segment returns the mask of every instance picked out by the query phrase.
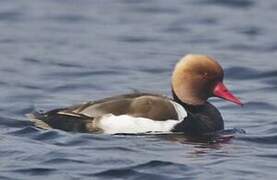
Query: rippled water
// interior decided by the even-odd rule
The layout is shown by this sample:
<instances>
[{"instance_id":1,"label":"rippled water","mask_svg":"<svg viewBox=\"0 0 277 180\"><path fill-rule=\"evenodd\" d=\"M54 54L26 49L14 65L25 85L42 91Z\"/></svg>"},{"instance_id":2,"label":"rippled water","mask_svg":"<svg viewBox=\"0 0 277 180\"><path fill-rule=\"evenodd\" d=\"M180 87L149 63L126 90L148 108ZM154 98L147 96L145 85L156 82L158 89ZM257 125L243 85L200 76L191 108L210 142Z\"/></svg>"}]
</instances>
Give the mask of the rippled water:
<instances>
[{"instance_id":1,"label":"rippled water","mask_svg":"<svg viewBox=\"0 0 277 180\"><path fill-rule=\"evenodd\" d=\"M0 113L0 179L138 179L274 179L277 175L276 171L277 145L277 59L277 30L276 19L277 2L273 0L262 1L254 0L144 0L140 1L132 0L61 0L57 1L51 0L1 0L0 11ZM180 136L126 136L96 135L76 133L69 133L57 130L44 131L33 127L24 114L38 109L48 110L113 95L130 92L134 90L143 90L170 95L170 74L175 62L186 53L199 53L208 54L218 59L226 70L225 77L226 84L246 103L243 109L217 99L210 100L222 111L227 129L234 128L245 129L246 134L237 133L234 139L226 142L201 142L189 141Z\"/></svg>"}]
</instances>

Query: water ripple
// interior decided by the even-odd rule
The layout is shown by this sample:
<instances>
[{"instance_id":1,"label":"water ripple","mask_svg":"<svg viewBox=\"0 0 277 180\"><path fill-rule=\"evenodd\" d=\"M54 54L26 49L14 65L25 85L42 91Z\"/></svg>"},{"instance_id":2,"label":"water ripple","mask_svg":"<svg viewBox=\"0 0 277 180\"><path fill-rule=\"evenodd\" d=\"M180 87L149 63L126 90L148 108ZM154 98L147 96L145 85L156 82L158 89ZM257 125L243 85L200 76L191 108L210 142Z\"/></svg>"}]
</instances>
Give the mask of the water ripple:
<instances>
[{"instance_id":1,"label":"water ripple","mask_svg":"<svg viewBox=\"0 0 277 180\"><path fill-rule=\"evenodd\" d=\"M250 37L261 35L262 33L262 29L258 27L252 26L246 26L248 27L239 28L238 30L239 32L248 36L252 36Z\"/></svg>"},{"instance_id":2,"label":"water ripple","mask_svg":"<svg viewBox=\"0 0 277 180\"><path fill-rule=\"evenodd\" d=\"M277 109L275 105L271 103L263 102L248 102L244 104L244 108L248 110L256 110L257 108L261 111L262 110L266 110L273 111Z\"/></svg>"},{"instance_id":3,"label":"water ripple","mask_svg":"<svg viewBox=\"0 0 277 180\"><path fill-rule=\"evenodd\" d=\"M20 21L24 15L25 14L21 14L23 13L17 11L17 10L13 11L0 12L0 21L13 21L11 22L16 21Z\"/></svg>"},{"instance_id":4,"label":"water ripple","mask_svg":"<svg viewBox=\"0 0 277 180\"><path fill-rule=\"evenodd\" d=\"M190 169L188 166L181 164L163 161L159 161L155 160L157 161L151 161L144 163L136 165L136 166L125 168L112 169L96 173L94 173L94 176L99 177L115 177L126 178L136 176L136 178L141 179L141 178L146 179L151 179L155 178L162 179L178 179L182 177L179 173L174 175L169 173L171 168L172 169L178 169L178 171L186 172ZM156 170L160 170L163 169L163 173L159 175L155 173ZM169 175L164 175L167 174Z\"/></svg>"},{"instance_id":5,"label":"water ripple","mask_svg":"<svg viewBox=\"0 0 277 180\"><path fill-rule=\"evenodd\" d=\"M54 16L49 18L49 19L60 22L65 23L87 23L91 21L92 19L89 18L85 16L80 15L68 14L63 14L65 15Z\"/></svg>"},{"instance_id":6,"label":"water ripple","mask_svg":"<svg viewBox=\"0 0 277 180\"><path fill-rule=\"evenodd\" d=\"M20 127L29 128L34 124L28 120L29 121L23 120L13 119L9 117L10 118L4 117L0 117L0 123L2 126L11 127Z\"/></svg>"},{"instance_id":7,"label":"water ripple","mask_svg":"<svg viewBox=\"0 0 277 180\"><path fill-rule=\"evenodd\" d=\"M47 72L46 76L49 77L64 77L68 78L77 77L84 77L96 75L106 75L104 76L113 75L122 75L126 73L121 71L109 69L97 70L93 69L89 70L85 70L83 69L80 71L67 71L53 72L48 74Z\"/></svg>"},{"instance_id":8,"label":"water ripple","mask_svg":"<svg viewBox=\"0 0 277 180\"><path fill-rule=\"evenodd\" d=\"M124 36L118 37L118 40L123 42L132 43L142 43L153 42L160 41L159 39L151 37L143 36L130 36L126 35Z\"/></svg>"},{"instance_id":9,"label":"water ripple","mask_svg":"<svg viewBox=\"0 0 277 180\"><path fill-rule=\"evenodd\" d=\"M272 159L276 159L277 158L277 154L258 154L257 157L267 158Z\"/></svg>"},{"instance_id":10,"label":"water ripple","mask_svg":"<svg viewBox=\"0 0 277 180\"><path fill-rule=\"evenodd\" d=\"M34 139L42 141L55 139L56 138L62 137L63 135L58 132L60 131L51 131L53 130L49 131L43 132L34 137Z\"/></svg>"},{"instance_id":11,"label":"water ripple","mask_svg":"<svg viewBox=\"0 0 277 180\"><path fill-rule=\"evenodd\" d=\"M11 172L23 174L36 175L47 175L56 171L56 169L50 168L41 168L38 167L34 168L23 168L14 170Z\"/></svg>"},{"instance_id":12,"label":"water ripple","mask_svg":"<svg viewBox=\"0 0 277 180\"><path fill-rule=\"evenodd\" d=\"M123 147L117 146L119 147L115 146L111 146L113 147L96 147L92 148L95 150L106 151L118 151L133 152L138 152L138 150L133 149L125 147Z\"/></svg>"},{"instance_id":13,"label":"water ripple","mask_svg":"<svg viewBox=\"0 0 277 180\"><path fill-rule=\"evenodd\" d=\"M275 144L273 145L277 144L277 135L267 135L263 136L245 136L238 138L241 140L247 141L249 142L253 142L259 144L266 144L271 145Z\"/></svg>"},{"instance_id":14,"label":"water ripple","mask_svg":"<svg viewBox=\"0 0 277 180\"><path fill-rule=\"evenodd\" d=\"M34 65L32 64L41 64L42 62L38 59L30 57L26 57L22 59L24 62Z\"/></svg>"},{"instance_id":15,"label":"water ripple","mask_svg":"<svg viewBox=\"0 0 277 180\"><path fill-rule=\"evenodd\" d=\"M253 0L203 0L199 2L210 5L217 5L224 6L232 8L248 8L254 5L255 4Z\"/></svg>"},{"instance_id":16,"label":"water ripple","mask_svg":"<svg viewBox=\"0 0 277 180\"><path fill-rule=\"evenodd\" d=\"M37 134L35 133L39 132L39 130L33 126L28 126L26 127L25 127L21 129L9 132L8 134L15 135L20 135L18 136L22 135L20 136L24 135L28 135L31 136L33 134Z\"/></svg>"},{"instance_id":17,"label":"water ripple","mask_svg":"<svg viewBox=\"0 0 277 180\"><path fill-rule=\"evenodd\" d=\"M275 70L263 72L254 69L243 67L229 67L231 68L226 68L225 71L226 78L235 79L245 80L248 79L259 79L266 78L277 77L277 71Z\"/></svg>"},{"instance_id":18,"label":"water ripple","mask_svg":"<svg viewBox=\"0 0 277 180\"><path fill-rule=\"evenodd\" d=\"M7 176L4 176L0 175L0 179L11 180L15 180L15 178L13 177L11 178Z\"/></svg>"},{"instance_id":19,"label":"water ripple","mask_svg":"<svg viewBox=\"0 0 277 180\"><path fill-rule=\"evenodd\" d=\"M25 57L21 60L24 62L33 66L34 65L47 65L63 68L86 68L86 66L80 65L81 64L71 63L63 62L51 60L46 59L42 59L31 57Z\"/></svg>"},{"instance_id":20,"label":"water ripple","mask_svg":"<svg viewBox=\"0 0 277 180\"><path fill-rule=\"evenodd\" d=\"M47 164L51 165L56 164L69 164L67 163L81 164L86 163L86 161L73 159L71 158L52 158L54 159L47 160L42 163L43 164L47 165Z\"/></svg>"}]
</instances>

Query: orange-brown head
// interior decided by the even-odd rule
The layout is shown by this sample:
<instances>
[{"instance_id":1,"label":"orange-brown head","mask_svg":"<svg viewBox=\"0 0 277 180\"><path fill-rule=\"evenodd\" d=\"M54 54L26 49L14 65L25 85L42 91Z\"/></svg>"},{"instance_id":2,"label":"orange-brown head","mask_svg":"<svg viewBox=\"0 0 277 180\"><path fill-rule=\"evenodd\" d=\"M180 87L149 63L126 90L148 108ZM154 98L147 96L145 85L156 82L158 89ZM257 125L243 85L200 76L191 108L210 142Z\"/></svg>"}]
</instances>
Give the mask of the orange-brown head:
<instances>
[{"instance_id":1,"label":"orange-brown head","mask_svg":"<svg viewBox=\"0 0 277 180\"><path fill-rule=\"evenodd\" d=\"M202 55L189 54L184 57L177 63L173 72L172 79L172 89L177 97L183 102L187 104L196 105L201 105L205 103L209 97L216 96L235 103L239 105L243 105L242 104L239 99L234 96L225 86L223 83L224 72L221 66L212 58L208 56Z\"/></svg>"}]
</instances>

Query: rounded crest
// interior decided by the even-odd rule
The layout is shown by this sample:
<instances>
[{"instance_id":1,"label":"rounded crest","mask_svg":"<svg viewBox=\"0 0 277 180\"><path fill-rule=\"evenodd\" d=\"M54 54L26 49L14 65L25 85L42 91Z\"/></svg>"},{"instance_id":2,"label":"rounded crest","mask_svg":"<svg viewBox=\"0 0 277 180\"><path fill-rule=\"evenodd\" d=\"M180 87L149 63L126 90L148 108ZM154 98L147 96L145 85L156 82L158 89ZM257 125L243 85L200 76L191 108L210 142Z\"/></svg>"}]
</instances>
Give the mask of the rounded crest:
<instances>
[{"instance_id":1,"label":"rounded crest","mask_svg":"<svg viewBox=\"0 0 277 180\"><path fill-rule=\"evenodd\" d=\"M172 75L172 89L175 94L182 102L193 105L200 105L204 104L209 97L213 96L213 91L217 83L223 80L224 73L222 68L216 61L216 60L208 56L202 55L189 54L182 58L176 65Z\"/></svg>"}]
</instances>

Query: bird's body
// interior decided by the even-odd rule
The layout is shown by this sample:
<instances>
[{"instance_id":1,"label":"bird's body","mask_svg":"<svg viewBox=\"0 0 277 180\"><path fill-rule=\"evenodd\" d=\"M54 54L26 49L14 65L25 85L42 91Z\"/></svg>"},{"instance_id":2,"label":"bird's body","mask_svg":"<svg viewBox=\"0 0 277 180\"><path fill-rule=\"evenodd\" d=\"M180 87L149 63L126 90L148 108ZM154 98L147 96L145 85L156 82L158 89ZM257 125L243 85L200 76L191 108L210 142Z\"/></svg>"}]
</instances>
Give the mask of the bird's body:
<instances>
[{"instance_id":1,"label":"bird's body","mask_svg":"<svg viewBox=\"0 0 277 180\"><path fill-rule=\"evenodd\" d=\"M135 93L133 94L127 94L90 102L66 108L53 110L46 113L34 113L33 118L39 127L46 128L50 127L67 131L83 132L116 134L117 133L131 133L162 132L183 132L191 134L200 132L209 132L223 129L223 121L221 116L214 106L209 103L198 107L199 108L188 110L193 107L188 106L186 107L167 97L159 95L146 93ZM42 120L46 124L41 123ZM202 124L202 126L196 125L198 124Z\"/></svg>"},{"instance_id":2,"label":"bird's body","mask_svg":"<svg viewBox=\"0 0 277 180\"><path fill-rule=\"evenodd\" d=\"M220 92L226 87L222 85L223 71L219 65L211 58L204 56L197 56L196 61L193 55L189 55L184 58L176 65L172 78L172 86L173 98L168 97L156 94L144 93L135 93L111 97L96 101L92 101L82 104L60 109L53 110L45 113L34 113L29 115L38 127L47 128L52 128L61 129L67 131L116 134L119 133L145 133L152 132L156 133L173 132L180 132L191 135L208 133L220 130L224 128L223 120L220 113L213 105L206 101L215 89ZM233 96L230 98L224 91L222 97L231 101L241 102Z\"/></svg>"}]
</instances>

